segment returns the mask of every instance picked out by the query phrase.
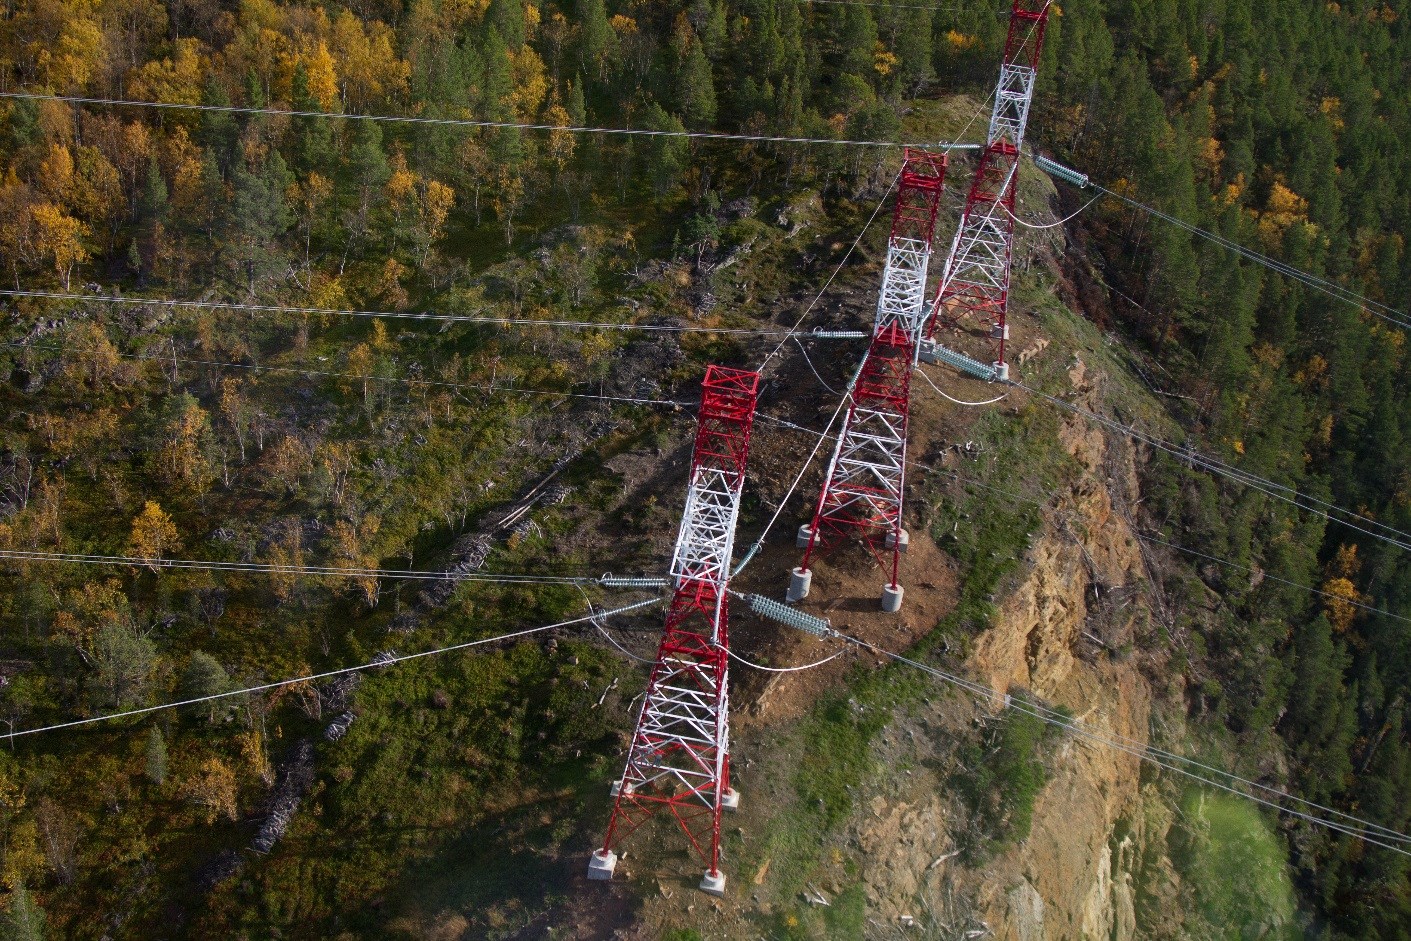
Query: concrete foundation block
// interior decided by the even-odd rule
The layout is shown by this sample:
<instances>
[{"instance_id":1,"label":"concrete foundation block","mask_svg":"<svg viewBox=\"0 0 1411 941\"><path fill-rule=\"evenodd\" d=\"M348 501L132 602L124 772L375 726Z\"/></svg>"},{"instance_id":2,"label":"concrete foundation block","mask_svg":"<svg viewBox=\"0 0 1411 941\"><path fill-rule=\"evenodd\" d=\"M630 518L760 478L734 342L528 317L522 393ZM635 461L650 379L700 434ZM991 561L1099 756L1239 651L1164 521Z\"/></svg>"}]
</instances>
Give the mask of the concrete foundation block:
<instances>
[{"instance_id":1,"label":"concrete foundation block","mask_svg":"<svg viewBox=\"0 0 1411 941\"><path fill-rule=\"evenodd\" d=\"M884 586L881 598L881 610L886 613L895 613L899 611L902 603L904 592L903 587L898 584Z\"/></svg>"},{"instance_id":2,"label":"concrete foundation block","mask_svg":"<svg viewBox=\"0 0 1411 941\"><path fill-rule=\"evenodd\" d=\"M907 530L902 529L897 533L887 533L885 539L885 549L890 550L897 547L898 541L900 545L900 551L904 553L908 551L909 547L909 534Z\"/></svg>"},{"instance_id":3,"label":"concrete foundation block","mask_svg":"<svg viewBox=\"0 0 1411 941\"><path fill-rule=\"evenodd\" d=\"M813 530L811 524L804 524L799 527L796 538L796 547L802 549L807 548L812 538Z\"/></svg>"},{"instance_id":4,"label":"concrete foundation block","mask_svg":"<svg viewBox=\"0 0 1411 941\"><path fill-rule=\"evenodd\" d=\"M704 876L700 884L700 889L709 894L723 897L726 879L722 872L713 872L707 871Z\"/></svg>"},{"instance_id":5,"label":"concrete foundation block","mask_svg":"<svg viewBox=\"0 0 1411 941\"><path fill-rule=\"evenodd\" d=\"M721 805L723 809L730 810L738 809L740 801L740 794L735 788L728 788L721 796Z\"/></svg>"},{"instance_id":6,"label":"concrete foundation block","mask_svg":"<svg viewBox=\"0 0 1411 941\"><path fill-rule=\"evenodd\" d=\"M588 875L589 880L604 881L611 880L617 863L617 855L610 851L600 850L596 851L590 856Z\"/></svg>"},{"instance_id":7,"label":"concrete foundation block","mask_svg":"<svg viewBox=\"0 0 1411 941\"><path fill-rule=\"evenodd\" d=\"M790 603L795 603L808 596L811 585L812 571L800 568L794 568L791 573L791 580L785 600Z\"/></svg>"}]
</instances>

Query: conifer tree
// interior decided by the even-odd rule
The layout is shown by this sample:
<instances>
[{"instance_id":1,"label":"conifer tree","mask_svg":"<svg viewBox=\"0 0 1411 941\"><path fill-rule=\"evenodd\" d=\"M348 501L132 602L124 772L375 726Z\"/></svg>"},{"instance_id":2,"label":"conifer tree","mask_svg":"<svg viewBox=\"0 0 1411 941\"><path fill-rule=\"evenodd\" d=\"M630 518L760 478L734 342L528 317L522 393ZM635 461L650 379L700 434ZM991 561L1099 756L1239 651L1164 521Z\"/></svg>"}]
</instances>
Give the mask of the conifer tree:
<instances>
[{"instance_id":1,"label":"conifer tree","mask_svg":"<svg viewBox=\"0 0 1411 941\"><path fill-rule=\"evenodd\" d=\"M316 171L325 174L331 165L335 153L334 136L334 122L326 118L306 118L295 118L295 168L302 174ZM318 98L311 92L307 68L301 60L296 66L292 80L291 98L293 110L307 112L323 112L323 107Z\"/></svg>"},{"instance_id":2,"label":"conifer tree","mask_svg":"<svg viewBox=\"0 0 1411 941\"><path fill-rule=\"evenodd\" d=\"M272 149L261 166L253 171L246 169L244 162L237 162L233 177L233 198L230 217L229 257L243 278L248 295L254 297L258 280L280 271L284 255L279 239L292 226L294 218L287 201L286 192L293 178L279 152Z\"/></svg>"},{"instance_id":3,"label":"conifer tree","mask_svg":"<svg viewBox=\"0 0 1411 941\"><path fill-rule=\"evenodd\" d=\"M678 99L681 113L688 127L707 130L715 120L717 102L710 64L699 41L692 36L687 46L677 79Z\"/></svg>"},{"instance_id":4,"label":"conifer tree","mask_svg":"<svg viewBox=\"0 0 1411 941\"><path fill-rule=\"evenodd\" d=\"M651 138L648 152L647 167L655 191L660 195L679 183L681 174L689 160L689 143L685 138L660 136ZM653 130L682 131L684 127L679 119L665 112L657 102L651 102L645 110L643 117L644 126Z\"/></svg>"},{"instance_id":5,"label":"conifer tree","mask_svg":"<svg viewBox=\"0 0 1411 941\"><path fill-rule=\"evenodd\" d=\"M231 685L227 672L215 658L203 651L197 650L192 653L182 679L181 691L183 698L196 699L217 696L228 691ZM192 714L204 716L210 723L229 711L229 703L221 700L211 700L191 706Z\"/></svg>"},{"instance_id":6,"label":"conifer tree","mask_svg":"<svg viewBox=\"0 0 1411 941\"><path fill-rule=\"evenodd\" d=\"M201 136L203 142L210 152L214 154L222 170L228 169L237 157L237 143L239 131L235 118L230 112L213 110L201 112ZM216 108L230 107L231 100L224 86L213 71L208 79L202 94L201 104Z\"/></svg>"},{"instance_id":7,"label":"conifer tree","mask_svg":"<svg viewBox=\"0 0 1411 941\"><path fill-rule=\"evenodd\" d=\"M490 0L486 15L486 23L496 32L511 51L517 51L524 45L526 37L526 27L524 6L521 0Z\"/></svg>"},{"instance_id":8,"label":"conifer tree","mask_svg":"<svg viewBox=\"0 0 1411 941\"><path fill-rule=\"evenodd\" d=\"M613 37L608 21L603 0L577 0L575 5L580 35L580 68L583 74L601 79L604 74L609 45Z\"/></svg>"}]
</instances>

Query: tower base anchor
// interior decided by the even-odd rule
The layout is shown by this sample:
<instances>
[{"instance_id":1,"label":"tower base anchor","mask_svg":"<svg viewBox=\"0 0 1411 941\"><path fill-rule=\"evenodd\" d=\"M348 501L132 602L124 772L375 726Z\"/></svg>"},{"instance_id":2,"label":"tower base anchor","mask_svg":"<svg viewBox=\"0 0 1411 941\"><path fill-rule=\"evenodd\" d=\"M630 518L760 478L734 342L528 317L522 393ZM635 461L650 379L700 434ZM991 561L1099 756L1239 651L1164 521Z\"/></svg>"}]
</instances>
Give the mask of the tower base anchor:
<instances>
[{"instance_id":1,"label":"tower base anchor","mask_svg":"<svg viewBox=\"0 0 1411 941\"><path fill-rule=\"evenodd\" d=\"M808 547L813 535L813 530L811 524L802 524L799 528L796 537L796 548L804 549Z\"/></svg>"}]
</instances>

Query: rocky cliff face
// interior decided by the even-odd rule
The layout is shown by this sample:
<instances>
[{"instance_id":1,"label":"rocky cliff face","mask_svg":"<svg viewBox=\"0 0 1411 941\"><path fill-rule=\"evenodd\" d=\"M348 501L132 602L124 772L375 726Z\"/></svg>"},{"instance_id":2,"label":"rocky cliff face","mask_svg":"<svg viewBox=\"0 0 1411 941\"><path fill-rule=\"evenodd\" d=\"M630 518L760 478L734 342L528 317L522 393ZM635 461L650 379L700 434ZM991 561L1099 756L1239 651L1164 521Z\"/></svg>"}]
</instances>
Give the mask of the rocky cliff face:
<instances>
[{"instance_id":1,"label":"rocky cliff face","mask_svg":"<svg viewBox=\"0 0 1411 941\"><path fill-rule=\"evenodd\" d=\"M1106 735L1146 743L1152 694L1133 662L1120 653L1130 645L1141 598L1142 555L1128 522L1115 506L1131 506L1138 498L1137 475L1130 450L1116 447L1076 415L1062 426L1059 440L1083 470L1072 487L1055 499L1031 554L1027 579L1001 604L999 618L974 646L973 667L997 690L1025 689L1043 701L1069 708L1077 719ZM1031 836L994 865L979 906L998 938L1017 941L1084 937L1124 940L1136 936L1131 869L1133 833L1117 834L1119 823L1138 815L1139 769L1135 756L1070 735L1054 759L1050 781L1037 801ZM1080 397L1094 391L1081 362L1068 373Z\"/></svg>"},{"instance_id":2,"label":"rocky cliff face","mask_svg":"<svg viewBox=\"0 0 1411 941\"><path fill-rule=\"evenodd\" d=\"M1138 931L1138 882L1143 872L1168 883L1174 880L1163 849L1171 815L1153 789L1142 791L1139 761L1131 754L1066 733L1050 761L1049 780L1037 799L1030 836L978 870L964 869L957 854L946 784L939 776L912 776L911 783L873 798L856 827L853 841L870 862L864 879L877 924L931 923L941 929L1010 941L1052 941L1085 938L1125 941L1149 935ZM1146 744L1153 694L1130 649L1155 600L1146 596L1145 563L1126 513L1140 499L1133 451L1075 417L1060 427L1060 442L1082 470L1046 507L1043 526L1031 544L1018 587L997 599L1000 613L976 641L968 664L971 674L1001 693L1022 691L1054 707L1064 707L1099 735ZM1068 371L1075 395L1081 400L1100 391L1080 361ZM929 727L945 735L943 722Z\"/></svg>"}]
</instances>

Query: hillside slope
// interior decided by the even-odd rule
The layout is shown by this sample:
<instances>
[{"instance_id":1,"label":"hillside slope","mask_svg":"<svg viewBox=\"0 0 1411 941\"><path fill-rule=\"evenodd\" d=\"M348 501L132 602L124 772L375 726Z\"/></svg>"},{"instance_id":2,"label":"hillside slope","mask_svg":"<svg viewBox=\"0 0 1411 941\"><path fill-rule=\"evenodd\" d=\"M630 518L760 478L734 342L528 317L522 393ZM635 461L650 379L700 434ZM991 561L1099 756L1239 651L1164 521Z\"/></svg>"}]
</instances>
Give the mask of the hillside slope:
<instances>
[{"instance_id":1,"label":"hillside slope","mask_svg":"<svg viewBox=\"0 0 1411 941\"><path fill-rule=\"evenodd\" d=\"M727 832L731 892L722 903L692 889L697 866L667 829L642 835L612 886L584 885L583 860L607 819L607 783L617 772L659 623L655 610L462 649L645 595L568 581L605 572L660 574L680 512L697 381L708 362L755 367L794 320L857 329L871 318L896 150L842 141L948 140L975 135L986 115L1005 9L1000 1L919 10L914 3L19 0L0 11L0 937L1402 937L1411 923L1407 856L1205 791L913 669L853 653L798 674L736 666L738 773L746 804ZM1109 0L1054 9L1030 139L1123 194L1296 265L1322 280L1277 276L1249 257L1112 199L1054 188L1026 162L1019 212L1025 226L1014 291L1016 373L1033 391L984 405L957 405L919 384L905 606L900 618L875 613L879 576L859 553L821 563L811 609L888 650L1403 832L1411 825L1405 534L1411 529L1408 1ZM858 343L787 343L768 367L741 544L763 531L861 354ZM816 464L740 587L781 595ZM740 613L739 652L777 668L832 652ZM1171 453L1095 428L1044 395L1181 442ZM567 127L733 131L751 140L572 132ZM926 372L951 397L982 402L1002 393L933 369ZM970 161L956 153L942 216L953 226ZM1203 471L1183 447L1269 481ZM331 674L392 656L458 649L385 668Z\"/></svg>"}]
</instances>

